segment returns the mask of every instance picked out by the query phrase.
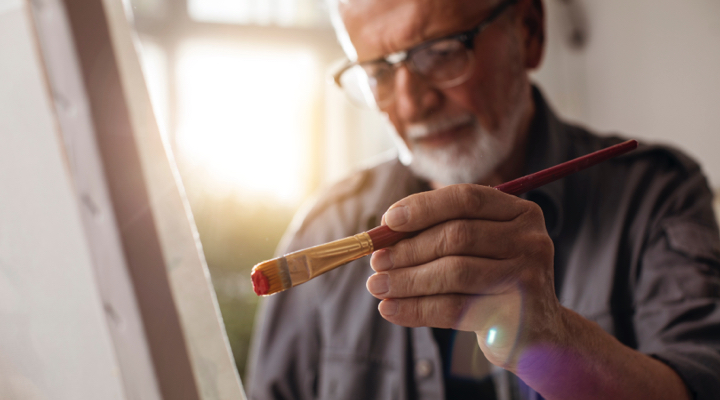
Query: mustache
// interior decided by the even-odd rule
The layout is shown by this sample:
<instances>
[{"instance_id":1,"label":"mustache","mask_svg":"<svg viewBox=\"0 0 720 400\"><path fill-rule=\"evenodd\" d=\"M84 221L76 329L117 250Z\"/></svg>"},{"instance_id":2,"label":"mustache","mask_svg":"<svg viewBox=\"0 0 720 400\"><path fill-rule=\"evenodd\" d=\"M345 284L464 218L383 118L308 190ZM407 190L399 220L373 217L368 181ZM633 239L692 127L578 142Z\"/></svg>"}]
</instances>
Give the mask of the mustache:
<instances>
[{"instance_id":1,"label":"mustache","mask_svg":"<svg viewBox=\"0 0 720 400\"><path fill-rule=\"evenodd\" d=\"M437 133L470 124L477 124L474 116L470 114L458 115L460 116L446 117L426 122L416 123L408 126L405 130L406 135L410 141L432 136Z\"/></svg>"}]
</instances>

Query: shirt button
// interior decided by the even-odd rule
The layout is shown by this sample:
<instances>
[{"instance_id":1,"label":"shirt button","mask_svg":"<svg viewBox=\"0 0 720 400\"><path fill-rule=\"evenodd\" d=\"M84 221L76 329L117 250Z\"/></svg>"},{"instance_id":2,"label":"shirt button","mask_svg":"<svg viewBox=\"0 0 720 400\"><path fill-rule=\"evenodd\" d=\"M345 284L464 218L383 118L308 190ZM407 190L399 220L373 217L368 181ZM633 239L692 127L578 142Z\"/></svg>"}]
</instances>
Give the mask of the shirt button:
<instances>
[{"instance_id":1,"label":"shirt button","mask_svg":"<svg viewBox=\"0 0 720 400\"><path fill-rule=\"evenodd\" d=\"M431 361L426 359L420 359L415 364L415 371L418 377L423 378L427 378L432 374L433 370L433 365Z\"/></svg>"}]
</instances>

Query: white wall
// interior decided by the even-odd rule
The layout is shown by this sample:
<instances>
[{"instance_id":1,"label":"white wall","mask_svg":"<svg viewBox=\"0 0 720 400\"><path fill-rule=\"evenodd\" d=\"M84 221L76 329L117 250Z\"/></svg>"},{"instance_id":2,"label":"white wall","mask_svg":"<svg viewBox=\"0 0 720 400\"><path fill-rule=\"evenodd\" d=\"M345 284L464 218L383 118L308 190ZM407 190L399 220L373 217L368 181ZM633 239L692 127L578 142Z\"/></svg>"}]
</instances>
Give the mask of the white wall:
<instances>
[{"instance_id":1,"label":"white wall","mask_svg":"<svg viewBox=\"0 0 720 400\"><path fill-rule=\"evenodd\" d=\"M583 50L573 50L566 43L569 20L568 8L561 0L545 0L548 17L548 45L545 62L535 78L560 114L600 132L619 132L630 137L671 144L682 149L700 161L713 187L720 187L720 158L716 154L720 148L720 2L713 0L660 1L656 0L573 0L586 14L589 41Z\"/></svg>"}]
</instances>

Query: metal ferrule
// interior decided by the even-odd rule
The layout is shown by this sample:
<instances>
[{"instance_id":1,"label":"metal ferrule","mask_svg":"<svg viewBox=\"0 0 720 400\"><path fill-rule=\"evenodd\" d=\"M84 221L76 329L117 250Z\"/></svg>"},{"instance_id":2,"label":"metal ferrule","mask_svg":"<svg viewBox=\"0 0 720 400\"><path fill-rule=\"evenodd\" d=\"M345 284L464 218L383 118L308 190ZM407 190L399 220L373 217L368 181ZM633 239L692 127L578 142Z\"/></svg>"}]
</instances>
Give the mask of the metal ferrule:
<instances>
[{"instance_id":1,"label":"metal ferrule","mask_svg":"<svg viewBox=\"0 0 720 400\"><path fill-rule=\"evenodd\" d=\"M303 283L317 276L349 262L370 254L373 252L373 244L371 238L367 233L363 232L354 236L338 240L325 244L313 247L289 254L285 256L290 277L293 286Z\"/></svg>"}]
</instances>

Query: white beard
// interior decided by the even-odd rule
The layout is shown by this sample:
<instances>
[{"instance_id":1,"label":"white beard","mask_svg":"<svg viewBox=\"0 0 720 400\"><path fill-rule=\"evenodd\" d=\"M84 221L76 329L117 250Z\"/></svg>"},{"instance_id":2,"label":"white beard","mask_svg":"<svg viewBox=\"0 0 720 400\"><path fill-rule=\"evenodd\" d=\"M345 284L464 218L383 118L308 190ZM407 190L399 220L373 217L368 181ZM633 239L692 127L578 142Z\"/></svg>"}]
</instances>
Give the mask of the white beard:
<instances>
[{"instance_id":1,"label":"white beard","mask_svg":"<svg viewBox=\"0 0 720 400\"><path fill-rule=\"evenodd\" d=\"M408 165L415 174L430 181L445 185L480 182L489 176L503 163L507 160L514 148L525 105L520 102L519 106L508 117L497 132L489 132L482 128L476 118L470 114L438 120L432 122L412 125L406 131L406 136L411 145L412 160ZM424 137L431 137L433 133L468 123L472 123L474 127L472 136L449 144L441 148L432 148L424 146L418 140Z\"/></svg>"}]
</instances>

